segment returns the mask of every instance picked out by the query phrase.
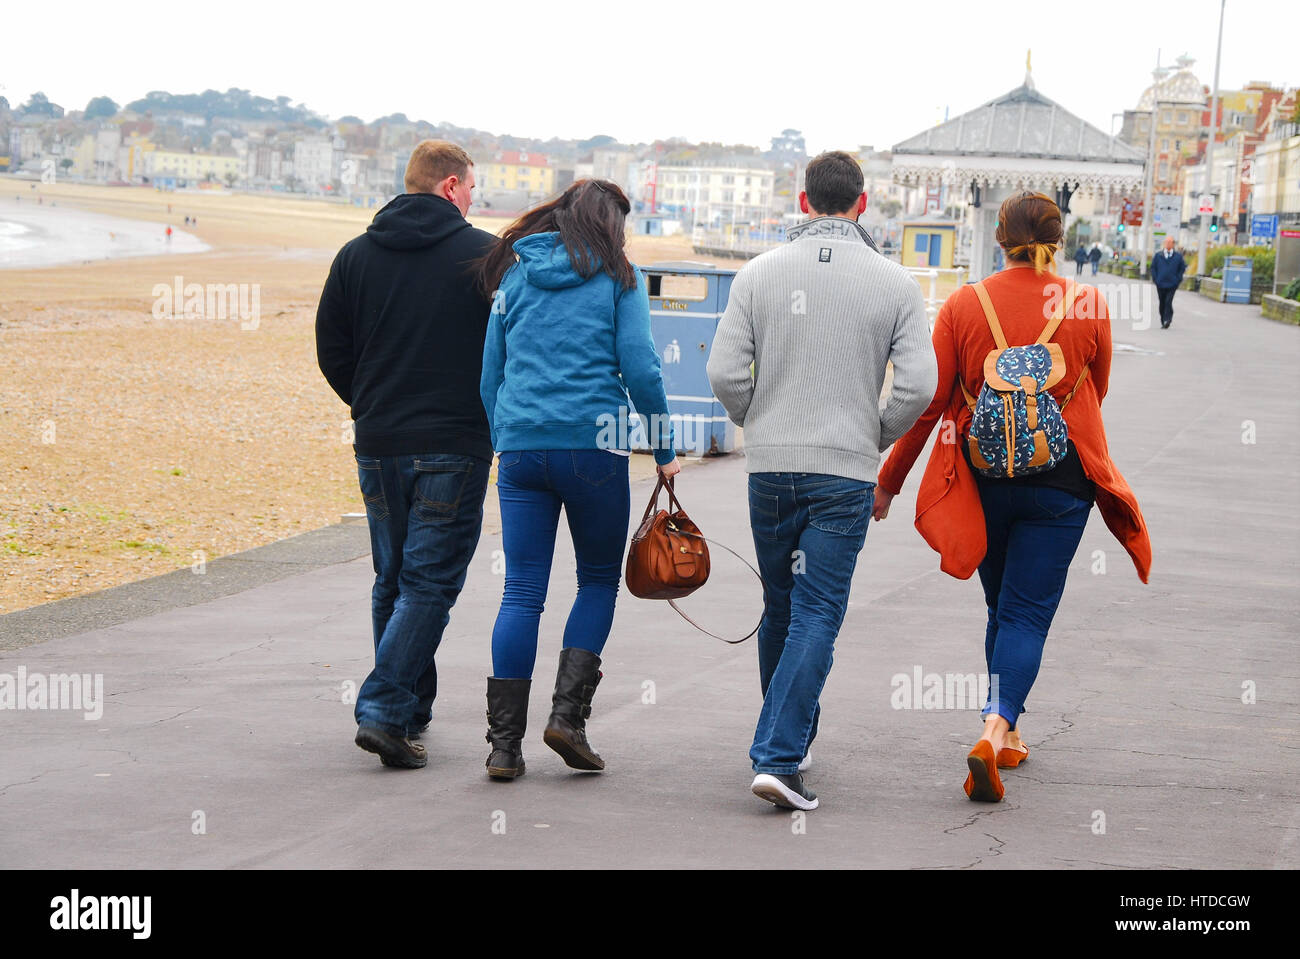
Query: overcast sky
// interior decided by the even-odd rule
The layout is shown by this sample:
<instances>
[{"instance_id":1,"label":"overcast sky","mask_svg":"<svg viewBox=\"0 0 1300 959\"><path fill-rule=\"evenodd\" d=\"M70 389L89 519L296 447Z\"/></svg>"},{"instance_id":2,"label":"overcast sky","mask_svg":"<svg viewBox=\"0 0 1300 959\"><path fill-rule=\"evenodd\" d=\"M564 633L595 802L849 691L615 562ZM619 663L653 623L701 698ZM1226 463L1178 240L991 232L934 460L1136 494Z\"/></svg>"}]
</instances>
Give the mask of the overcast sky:
<instances>
[{"instance_id":1,"label":"overcast sky","mask_svg":"<svg viewBox=\"0 0 1300 959\"><path fill-rule=\"evenodd\" d=\"M601 132L630 143L671 136L763 146L786 126L803 130L810 152L869 144L885 149L941 120L946 108L953 117L1021 84L1028 47L1039 91L1107 132L1113 112L1134 107L1161 50L1164 64L1185 52L1197 59L1194 71L1212 84L1219 0L1090 0L1067 4L1020 4L982 0L719 2L707 0L577 5L543 0L289 4L227 0L214 4L173 3L141 8L75 1L8 3L0 22L0 92L15 106L39 89L66 109L83 109L90 97L107 94L122 105L156 88L178 94L239 87L266 97L285 95L333 119L351 113L368 121L390 113L519 135L584 138ZM1257 79L1284 86L1300 83L1296 0L1227 0L1220 85L1227 90Z\"/></svg>"}]
</instances>

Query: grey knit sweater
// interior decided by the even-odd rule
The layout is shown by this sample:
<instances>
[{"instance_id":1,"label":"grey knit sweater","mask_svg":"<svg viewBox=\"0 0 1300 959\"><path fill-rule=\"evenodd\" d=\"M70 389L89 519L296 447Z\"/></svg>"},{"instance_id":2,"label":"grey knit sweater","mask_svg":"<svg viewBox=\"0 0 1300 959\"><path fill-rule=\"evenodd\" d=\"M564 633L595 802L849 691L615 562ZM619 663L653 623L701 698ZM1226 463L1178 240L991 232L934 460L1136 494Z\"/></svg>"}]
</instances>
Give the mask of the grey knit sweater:
<instances>
[{"instance_id":1,"label":"grey knit sweater","mask_svg":"<svg viewBox=\"0 0 1300 959\"><path fill-rule=\"evenodd\" d=\"M733 422L744 428L748 472L819 472L875 483L881 454L910 428L932 400L937 384L937 368L920 287L905 270L873 250L858 223L843 217L817 217L790 230L791 242L757 257L738 271L706 365L711 387ZM894 366L892 389L884 409L879 404L888 362Z\"/></svg>"}]
</instances>

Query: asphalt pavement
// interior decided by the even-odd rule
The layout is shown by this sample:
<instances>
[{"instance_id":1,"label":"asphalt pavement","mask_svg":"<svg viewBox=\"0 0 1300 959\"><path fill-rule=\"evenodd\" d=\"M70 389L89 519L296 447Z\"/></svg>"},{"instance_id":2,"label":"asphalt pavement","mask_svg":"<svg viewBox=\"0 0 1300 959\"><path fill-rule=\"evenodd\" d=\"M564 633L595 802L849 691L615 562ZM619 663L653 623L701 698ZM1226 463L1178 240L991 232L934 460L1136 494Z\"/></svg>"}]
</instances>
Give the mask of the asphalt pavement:
<instances>
[{"instance_id":1,"label":"asphalt pavement","mask_svg":"<svg viewBox=\"0 0 1300 959\"><path fill-rule=\"evenodd\" d=\"M870 527L825 695L809 781L822 807L799 817L753 797L747 752L760 705L754 642L729 647L692 630L665 605L621 595L588 732L608 764L603 774L573 774L541 741L565 617L575 586L571 548L563 525L542 629L523 779L500 784L485 778L485 692L490 636L502 589L499 534L483 536L439 654L440 687L424 770L388 770L353 744L352 696L372 662L368 599L372 576L364 524L337 526L144 582L0 617L0 705L5 680L73 673L102 678L102 701L71 709L0 709L0 868L716 867L1085 868L1300 867L1299 496L1300 330L1262 318L1257 307L1224 305L1181 291L1171 330L1146 321L1144 287L1102 276L1113 305L1116 353L1105 413L1112 455L1138 495L1151 530L1155 560L1145 587L1095 510L1077 554L1021 729L1032 754L1018 770L1005 772L1006 801L976 805L963 796L964 756L980 732L977 701L963 702L964 678L982 673L984 611L978 582L951 579L910 523L921 462L887 520ZM743 452L691 465L679 482L682 501L707 534L750 557ZM761 588L741 563L716 550L712 581L682 606L716 632L746 633L760 613ZM637 511L649 493L644 481L632 490Z\"/></svg>"}]
</instances>

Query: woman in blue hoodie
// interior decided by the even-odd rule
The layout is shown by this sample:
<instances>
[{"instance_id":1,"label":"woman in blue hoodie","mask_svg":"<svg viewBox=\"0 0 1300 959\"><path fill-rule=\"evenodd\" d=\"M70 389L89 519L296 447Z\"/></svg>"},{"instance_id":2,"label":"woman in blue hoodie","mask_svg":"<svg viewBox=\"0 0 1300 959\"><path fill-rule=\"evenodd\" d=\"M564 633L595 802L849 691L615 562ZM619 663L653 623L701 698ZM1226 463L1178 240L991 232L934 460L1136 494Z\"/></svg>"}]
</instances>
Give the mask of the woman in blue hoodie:
<instances>
[{"instance_id":1,"label":"woman in blue hoodie","mask_svg":"<svg viewBox=\"0 0 1300 959\"><path fill-rule=\"evenodd\" d=\"M624 225L631 206L622 191L608 180L582 180L510 225L481 264L482 287L492 295L480 390L498 460L497 482L506 565L505 590L492 637L493 676L488 679L489 777L512 780L526 771L521 751L541 613L547 592L560 511L563 505L576 552L578 591L567 621L550 717L543 739L572 769L601 770L605 764L586 739L585 723L600 673L600 655L611 628L629 522L628 431L629 400L648 421L647 434L660 472L667 478L679 472L659 359L651 334L646 279L626 258Z\"/></svg>"}]
</instances>

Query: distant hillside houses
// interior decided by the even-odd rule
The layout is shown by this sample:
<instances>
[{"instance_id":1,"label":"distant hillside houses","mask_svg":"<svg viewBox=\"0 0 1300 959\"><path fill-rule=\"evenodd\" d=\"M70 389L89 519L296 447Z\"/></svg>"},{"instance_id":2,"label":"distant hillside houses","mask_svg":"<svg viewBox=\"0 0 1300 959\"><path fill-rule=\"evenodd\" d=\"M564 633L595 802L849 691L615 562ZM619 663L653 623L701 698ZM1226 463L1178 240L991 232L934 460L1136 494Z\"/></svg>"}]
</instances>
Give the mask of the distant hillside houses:
<instances>
[{"instance_id":1,"label":"distant hillside houses","mask_svg":"<svg viewBox=\"0 0 1300 959\"><path fill-rule=\"evenodd\" d=\"M417 120L398 112L367 122L353 115L330 121L286 97L264 98L235 88L194 94L151 93L122 107L107 97L95 97L84 110L66 110L38 93L18 107L0 98L0 171L36 177L176 189L231 189L296 193L328 197L372 207L403 191L404 168L414 145L424 138L443 138L462 144L475 160L479 209L502 214L515 214L554 195L578 179L594 176L617 183L628 196L636 216L679 220L679 228L712 229L769 226L797 213L797 196L807 158L801 131L786 128L771 138L771 149L671 139L625 145L604 134L581 140L516 136Z\"/></svg>"}]
</instances>

